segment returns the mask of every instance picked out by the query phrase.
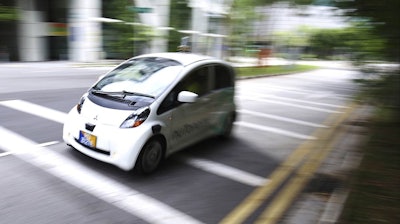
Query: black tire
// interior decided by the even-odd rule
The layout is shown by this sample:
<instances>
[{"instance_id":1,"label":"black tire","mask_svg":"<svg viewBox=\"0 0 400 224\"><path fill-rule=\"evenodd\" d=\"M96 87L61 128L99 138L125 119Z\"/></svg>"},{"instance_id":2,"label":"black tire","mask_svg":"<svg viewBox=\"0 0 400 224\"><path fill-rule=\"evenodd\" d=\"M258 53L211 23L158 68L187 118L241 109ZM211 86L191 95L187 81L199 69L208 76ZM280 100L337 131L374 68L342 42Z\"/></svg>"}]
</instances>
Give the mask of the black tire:
<instances>
[{"instance_id":1,"label":"black tire","mask_svg":"<svg viewBox=\"0 0 400 224\"><path fill-rule=\"evenodd\" d=\"M223 139L229 139L231 136L232 131L233 127L233 122L235 121L235 117L234 113L231 113L227 115L222 125L220 136Z\"/></svg>"},{"instance_id":2,"label":"black tire","mask_svg":"<svg viewBox=\"0 0 400 224\"><path fill-rule=\"evenodd\" d=\"M163 155L163 146L161 142L156 138L152 138L144 145L140 153L135 165L135 171L141 174L149 174L155 171L161 163Z\"/></svg>"}]
</instances>

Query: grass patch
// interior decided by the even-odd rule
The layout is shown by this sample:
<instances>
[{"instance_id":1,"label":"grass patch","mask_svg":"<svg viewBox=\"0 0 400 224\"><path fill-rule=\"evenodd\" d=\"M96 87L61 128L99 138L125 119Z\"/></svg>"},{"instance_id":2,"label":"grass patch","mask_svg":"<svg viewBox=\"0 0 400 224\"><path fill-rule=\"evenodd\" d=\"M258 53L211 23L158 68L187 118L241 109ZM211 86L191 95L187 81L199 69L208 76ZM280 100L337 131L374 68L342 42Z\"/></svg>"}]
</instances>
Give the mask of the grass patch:
<instances>
[{"instance_id":1,"label":"grass patch","mask_svg":"<svg viewBox=\"0 0 400 224\"><path fill-rule=\"evenodd\" d=\"M280 74L289 74L293 73L302 72L313 70L319 68L318 66L304 65L284 65L280 66L271 66L249 67L237 67L236 70L238 74L238 77L243 77L260 76L264 76Z\"/></svg>"}]
</instances>

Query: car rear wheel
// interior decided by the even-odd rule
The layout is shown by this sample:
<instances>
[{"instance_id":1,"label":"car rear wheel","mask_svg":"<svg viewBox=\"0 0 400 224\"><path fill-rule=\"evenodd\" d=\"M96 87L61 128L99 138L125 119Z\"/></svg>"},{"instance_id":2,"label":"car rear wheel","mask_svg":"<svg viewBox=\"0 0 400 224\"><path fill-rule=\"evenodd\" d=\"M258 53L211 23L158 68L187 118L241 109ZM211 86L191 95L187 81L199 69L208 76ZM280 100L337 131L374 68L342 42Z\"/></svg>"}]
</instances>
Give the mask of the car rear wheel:
<instances>
[{"instance_id":1,"label":"car rear wheel","mask_svg":"<svg viewBox=\"0 0 400 224\"><path fill-rule=\"evenodd\" d=\"M160 141L155 138L153 138L148 141L143 147L139 155L139 157L136 163L135 168L136 171L143 174L148 174L152 172L157 169L161 162L163 154L163 147Z\"/></svg>"}]
</instances>

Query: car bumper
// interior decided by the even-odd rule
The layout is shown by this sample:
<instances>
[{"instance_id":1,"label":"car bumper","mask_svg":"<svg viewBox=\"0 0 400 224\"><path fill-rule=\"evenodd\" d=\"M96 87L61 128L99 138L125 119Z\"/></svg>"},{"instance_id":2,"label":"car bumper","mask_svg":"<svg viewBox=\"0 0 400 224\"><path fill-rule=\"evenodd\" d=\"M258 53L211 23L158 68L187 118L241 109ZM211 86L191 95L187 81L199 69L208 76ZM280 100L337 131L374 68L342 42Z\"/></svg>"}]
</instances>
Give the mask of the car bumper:
<instances>
[{"instance_id":1,"label":"car bumper","mask_svg":"<svg viewBox=\"0 0 400 224\"><path fill-rule=\"evenodd\" d=\"M141 149L151 135L151 128L147 128L144 124L139 127L133 128L121 128L108 125L96 124L95 128L91 131L87 130L85 126L88 122L77 113L73 108L68 115L63 128L63 140L69 145L88 156L107 163L112 164L126 171L131 170L134 166ZM81 131L82 131L91 136L95 136L95 146L93 147L88 146L79 141Z\"/></svg>"}]
</instances>

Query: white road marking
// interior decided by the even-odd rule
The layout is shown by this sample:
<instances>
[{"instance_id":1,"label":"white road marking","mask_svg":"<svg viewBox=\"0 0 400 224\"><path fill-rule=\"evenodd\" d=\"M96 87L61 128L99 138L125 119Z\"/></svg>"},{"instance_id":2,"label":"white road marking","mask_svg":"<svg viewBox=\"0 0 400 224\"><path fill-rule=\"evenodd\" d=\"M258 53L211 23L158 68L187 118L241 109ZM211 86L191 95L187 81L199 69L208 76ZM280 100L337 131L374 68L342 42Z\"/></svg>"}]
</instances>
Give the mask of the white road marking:
<instances>
[{"instance_id":1,"label":"white road marking","mask_svg":"<svg viewBox=\"0 0 400 224\"><path fill-rule=\"evenodd\" d=\"M66 118L66 113L65 113L45 107L25 101L21 100L10 100L8 101L0 101L0 105L8 107L17 110L27 113L28 113L54 121L60 123L64 123L64 122Z\"/></svg>"},{"instance_id":2,"label":"white road marking","mask_svg":"<svg viewBox=\"0 0 400 224\"><path fill-rule=\"evenodd\" d=\"M237 112L244 114L248 114L250 115L268 118L281 121L297 124L314 127L323 128L327 128L328 126L323 125L310 122L308 122L300 120L288 118L280 116L269 114L257 112L246 110L237 110Z\"/></svg>"},{"instance_id":3,"label":"white road marking","mask_svg":"<svg viewBox=\"0 0 400 224\"><path fill-rule=\"evenodd\" d=\"M60 142L58 141L49 141L51 142L47 142L39 144L38 145L38 146L43 147L49 146L52 145L57 144ZM11 155L14 153L9 151L7 152L0 153L0 157L4 157L10 155Z\"/></svg>"},{"instance_id":4,"label":"white road marking","mask_svg":"<svg viewBox=\"0 0 400 224\"><path fill-rule=\"evenodd\" d=\"M305 98L314 99L332 98L338 98L333 92L327 91L325 92L320 92L306 95Z\"/></svg>"},{"instance_id":5,"label":"white road marking","mask_svg":"<svg viewBox=\"0 0 400 224\"><path fill-rule=\"evenodd\" d=\"M254 129L264 131L282 135L299 139L306 140L315 140L317 139L313 136L309 136L293 132L288 131L281 129L265 126L259 125L241 121L236 121L238 122L234 122L234 124L240 126Z\"/></svg>"},{"instance_id":6,"label":"white road marking","mask_svg":"<svg viewBox=\"0 0 400 224\"><path fill-rule=\"evenodd\" d=\"M39 144L38 145L42 147L45 147L57 144L60 142L58 141L49 141L51 142L47 142Z\"/></svg>"},{"instance_id":7,"label":"white road marking","mask_svg":"<svg viewBox=\"0 0 400 224\"><path fill-rule=\"evenodd\" d=\"M12 152L2 152L4 153L0 153L0 157L4 157L12 154Z\"/></svg>"},{"instance_id":8,"label":"white road marking","mask_svg":"<svg viewBox=\"0 0 400 224\"><path fill-rule=\"evenodd\" d=\"M282 86L266 84L252 84L251 86L244 84L239 84L238 87L244 90L250 89L251 90L258 89L263 91L271 89L279 90L280 91L293 93L298 94L306 95L313 94L318 95L322 93L326 93L326 91L316 91L306 90L298 88L282 87ZM340 94L330 92L333 94L328 98L347 98L351 97L350 95Z\"/></svg>"},{"instance_id":9,"label":"white road marking","mask_svg":"<svg viewBox=\"0 0 400 224\"><path fill-rule=\"evenodd\" d=\"M185 163L207 172L215 174L241 183L252 186L260 186L266 184L268 180L264 178L258 176L226 165L218 163L208 160L196 158L180 156L179 159Z\"/></svg>"},{"instance_id":10,"label":"white road marking","mask_svg":"<svg viewBox=\"0 0 400 224\"><path fill-rule=\"evenodd\" d=\"M251 86L244 84L240 85L239 83L238 87L242 89L252 89L250 90L258 89L263 90L263 91L271 89L275 89L280 91L289 92L300 94L308 94L312 91L309 91L297 88L282 87L280 86L267 84L263 84L259 83L260 84L251 84Z\"/></svg>"},{"instance_id":11,"label":"white road marking","mask_svg":"<svg viewBox=\"0 0 400 224\"><path fill-rule=\"evenodd\" d=\"M302 100L290 98L285 97L281 97L273 95L267 94L251 93L248 91L244 92L246 93L245 97L251 97L253 96L261 98L270 98L282 100L287 101L297 102L302 103L310 104L319 106L323 106L337 108L347 108L347 107L339 105L330 104L324 103L320 103L307 100Z\"/></svg>"},{"instance_id":12,"label":"white road marking","mask_svg":"<svg viewBox=\"0 0 400 224\"><path fill-rule=\"evenodd\" d=\"M93 195L150 223L170 224L174 223L200 224L201 222L163 203L130 188L93 170L88 168L77 162L60 155L59 154L40 146L36 143L4 128L0 126L0 135L3 139L0 142L0 148L12 153L20 158L65 181Z\"/></svg>"},{"instance_id":13,"label":"white road marking","mask_svg":"<svg viewBox=\"0 0 400 224\"><path fill-rule=\"evenodd\" d=\"M237 96L238 98L255 101L264 102L270 103L283 105L293 107L310 110L322 112L333 113L343 113L343 112L332 110L315 107L310 106L306 106L292 103L284 102L276 100L261 99L259 98L249 97Z\"/></svg>"}]
</instances>

